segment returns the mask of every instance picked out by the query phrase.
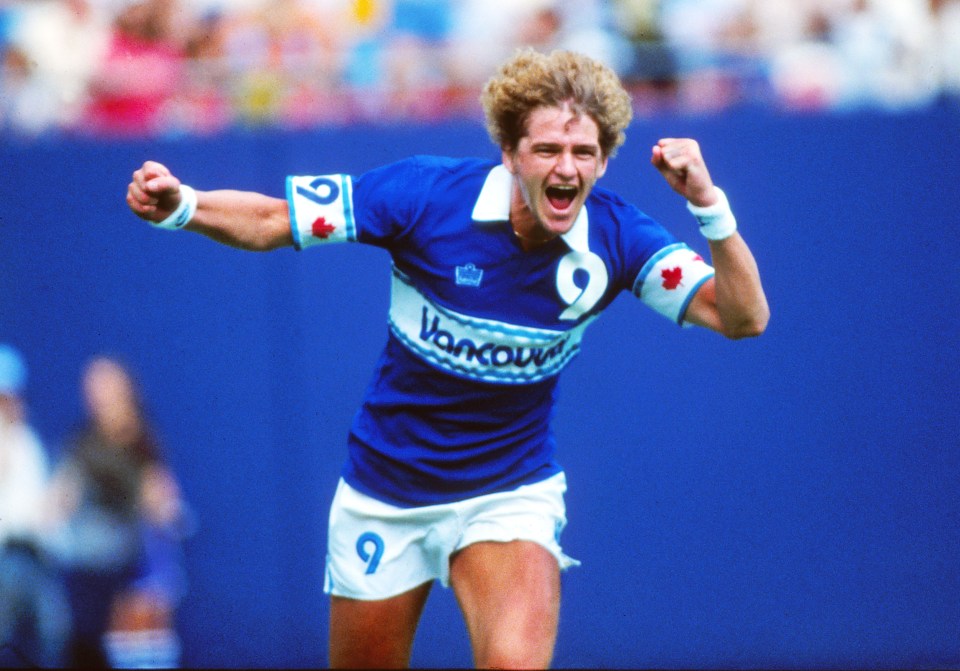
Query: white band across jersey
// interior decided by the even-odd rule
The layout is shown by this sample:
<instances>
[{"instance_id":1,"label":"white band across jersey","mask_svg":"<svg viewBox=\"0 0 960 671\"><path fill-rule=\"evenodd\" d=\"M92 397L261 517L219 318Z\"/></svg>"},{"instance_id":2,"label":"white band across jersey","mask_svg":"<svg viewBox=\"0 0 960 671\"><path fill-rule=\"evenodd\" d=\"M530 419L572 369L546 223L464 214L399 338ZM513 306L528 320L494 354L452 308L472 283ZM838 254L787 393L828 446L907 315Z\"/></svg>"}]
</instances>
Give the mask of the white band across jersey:
<instances>
[{"instance_id":1,"label":"white band across jersey","mask_svg":"<svg viewBox=\"0 0 960 671\"><path fill-rule=\"evenodd\" d=\"M560 372L578 353L583 332L594 319L588 319L567 331L560 331L519 326L497 321L472 317L443 308L417 290L399 270L394 267L389 320L391 331L415 355L444 370L461 377L489 382L522 384L543 380Z\"/></svg>"}]
</instances>

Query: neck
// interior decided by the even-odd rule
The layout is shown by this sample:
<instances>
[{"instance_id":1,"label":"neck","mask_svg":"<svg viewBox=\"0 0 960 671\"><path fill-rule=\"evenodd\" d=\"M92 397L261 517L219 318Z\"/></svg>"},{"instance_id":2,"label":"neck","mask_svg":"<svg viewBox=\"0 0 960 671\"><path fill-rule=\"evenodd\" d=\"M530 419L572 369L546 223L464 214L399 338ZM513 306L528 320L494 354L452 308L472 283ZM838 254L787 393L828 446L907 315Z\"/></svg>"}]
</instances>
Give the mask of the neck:
<instances>
[{"instance_id":1,"label":"neck","mask_svg":"<svg viewBox=\"0 0 960 671\"><path fill-rule=\"evenodd\" d=\"M532 235L526 232L521 232L511 220L510 224L514 235L520 242L522 247L526 250L545 244L551 240L553 236L546 235L541 231L535 231L536 234Z\"/></svg>"},{"instance_id":2,"label":"neck","mask_svg":"<svg viewBox=\"0 0 960 671\"><path fill-rule=\"evenodd\" d=\"M513 233L521 242L525 250L547 243L555 236L541 227L532 212L522 191L519 181L515 178L513 184L510 207L509 220Z\"/></svg>"}]
</instances>

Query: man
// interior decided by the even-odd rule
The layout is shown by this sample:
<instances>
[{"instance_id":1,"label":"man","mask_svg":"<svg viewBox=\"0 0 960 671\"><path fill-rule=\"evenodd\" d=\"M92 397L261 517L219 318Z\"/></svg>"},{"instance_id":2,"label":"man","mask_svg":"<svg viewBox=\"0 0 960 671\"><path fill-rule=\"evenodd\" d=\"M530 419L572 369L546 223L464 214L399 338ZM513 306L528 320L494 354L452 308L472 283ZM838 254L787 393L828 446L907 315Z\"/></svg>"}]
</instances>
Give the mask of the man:
<instances>
[{"instance_id":1,"label":"man","mask_svg":"<svg viewBox=\"0 0 960 671\"><path fill-rule=\"evenodd\" d=\"M620 144L631 116L630 99L611 70L573 53L520 51L487 83L482 98L491 135L502 151L502 162L416 157L354 176L288 177L286 200L238 191L195 192L159 163L148 162L135 172L126 199L135 214L165 229L187 228L226 244L256 251L292 245L299 249L350 240L388 249L393 267L389 339L348 439L349 456L331 509L326 589L331 595L330 665L349 667L407 666L418 620L434 579L452 587L462 609L478 667L543 668L551 662L558 622L560 571L577 562L562 553L558 540L565 523L563 471L554 459L554 440L549 425L559 371L576 355L584 328L624 289L677 323L702 325L734 339L761 334L769 313L754 259L739 233L725 196L712 182L695 140L663 139L652 149L652 163L691 207L709 241L714 267L637 209L595 185Z\"/></svg>"}]
</instances>

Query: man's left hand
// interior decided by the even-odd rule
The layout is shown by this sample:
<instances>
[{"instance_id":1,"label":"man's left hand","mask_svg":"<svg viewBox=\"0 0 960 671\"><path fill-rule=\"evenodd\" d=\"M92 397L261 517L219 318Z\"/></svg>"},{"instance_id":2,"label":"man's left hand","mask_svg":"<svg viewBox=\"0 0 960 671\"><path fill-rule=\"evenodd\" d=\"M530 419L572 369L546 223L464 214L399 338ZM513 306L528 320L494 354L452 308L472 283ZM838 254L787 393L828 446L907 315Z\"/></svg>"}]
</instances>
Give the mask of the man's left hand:
<instances>
[{"instance_id":1,"label":"man's left hand","mask_svg":"<svg viewBox=\"0 0 960 671\"><path fill-rule=\"evenodd\" d=\"M717 202L718 198L697 141L689 139L663 138L652 149L651 162L664 177L672 188L695 206L704 207L712 205Z\"/></svg>"}]
</instances>

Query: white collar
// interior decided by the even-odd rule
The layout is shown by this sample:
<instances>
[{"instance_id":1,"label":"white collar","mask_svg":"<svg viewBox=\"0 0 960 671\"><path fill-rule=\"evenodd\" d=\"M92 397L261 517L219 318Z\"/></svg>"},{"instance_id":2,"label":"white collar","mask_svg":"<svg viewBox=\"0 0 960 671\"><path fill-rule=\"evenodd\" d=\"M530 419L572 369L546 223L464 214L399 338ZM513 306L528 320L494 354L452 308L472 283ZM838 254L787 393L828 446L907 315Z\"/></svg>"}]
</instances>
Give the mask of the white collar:
<instances>
[{"instance_id":1,"label":"white collar","mask_svg":"<svg viewBox=\"0 0 960 671\"><path fill-rule=\"evenodd\" d=\"M513 176L504 165L500 164L493 168L487 176L472 213L472 219L479 222L508 222L513 184ZM570 230L561 236L572 250L582 252L588 252L588 216L585 203Z\"/></svg>"}]
</instances>

